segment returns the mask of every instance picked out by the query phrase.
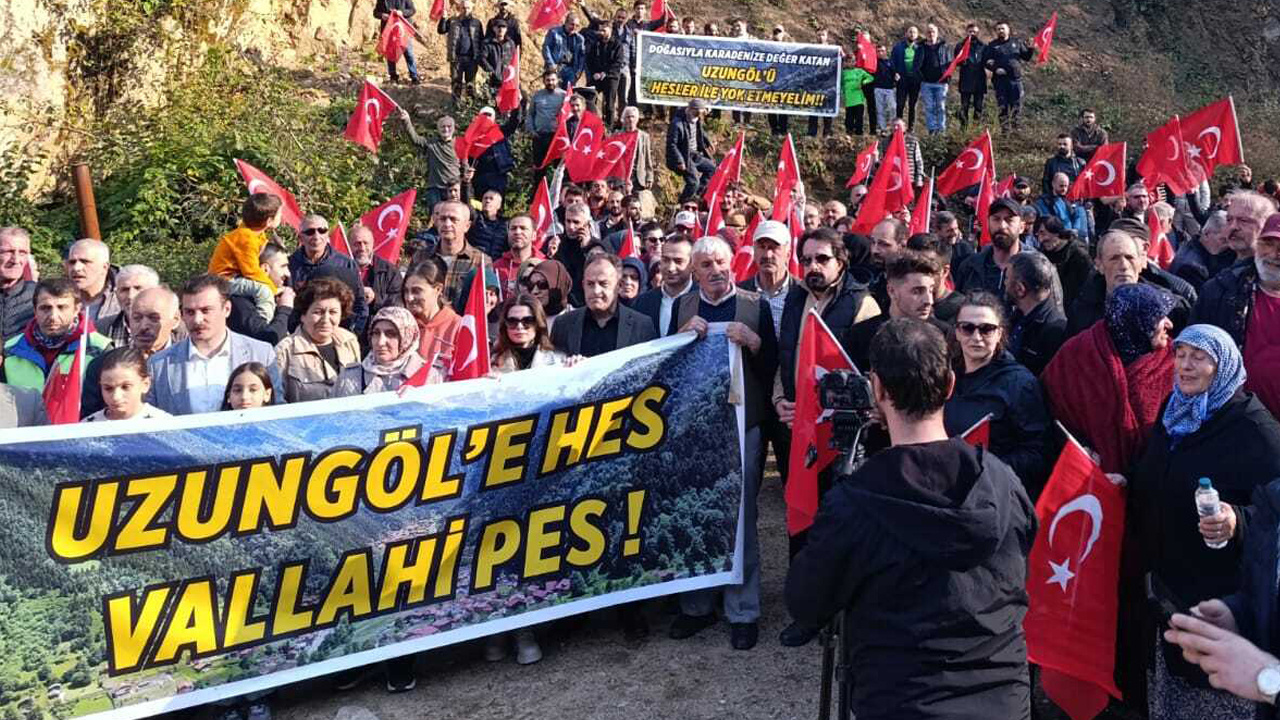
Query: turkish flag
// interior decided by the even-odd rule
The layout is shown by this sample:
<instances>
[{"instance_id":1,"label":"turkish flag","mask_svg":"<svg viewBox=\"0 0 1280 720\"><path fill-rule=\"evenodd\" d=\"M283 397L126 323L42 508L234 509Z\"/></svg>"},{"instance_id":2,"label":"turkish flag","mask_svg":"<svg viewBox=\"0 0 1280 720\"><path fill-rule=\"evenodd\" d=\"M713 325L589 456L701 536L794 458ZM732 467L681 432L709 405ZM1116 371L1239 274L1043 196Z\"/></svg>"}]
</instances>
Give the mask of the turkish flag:
<instances>
[{"instance_id":1,"label":"turkish flag","mask_svg":"<svg viewBox=\"0 0 1280 720\"><path fill-rule=\"evenodd\" d=\"M725 226L723 214L722 204L719 197L713 197L709 209L703 235L717 235Z\"/></svg>"},{"instance_id":2,"label":"turkish flag","mask_svg":"<svg viewBox=\"0 0 1280 720\"><path fill-rule=\"evenodd\" d=\"M669 18L673 16L667 6L665 0L655 0L650 9L650 21ZM661 34L666 31L666 22L655 30Z\"/></svg>"},{"instance_id":3,"label":"turkish flag","mask_svg":"<svg viewBox=\"0 0 1280 720\"><path fill-rule=\"evenodd\" d=\"M398 61L412 42L413 29L405 18L398 13L391 13L383 27L377 46L377 52L389 61L393 63Z\"/></svg>"},{"instance_id":4,"label":"turkish flag","mask_svg":"<svg viewBox=\"0 0 1280 720\"><path fill-rule=\"evenodd\" d=\"M569 6L567 0L539 0L531 9L528 19L528 23L532 31L539 31L560 24L568 12Z\"/></svg>"},{"instance_id":5,"label":"turkish flag","mask_svg":"<svg viewBox=\"0 0 1280 720\"><path fill-rule=\"evenodd\" d=\"M1148 146L1135 167L1144 180L1152 184L1165 183L1177 194L1184 194L1191 191L1199 182L1187 158L1187 151L1182 132L1180 119L1176 114L1170 121L1147 136Z\"/></svg>"},{"instance_id":6,"label":"turkish flag","mask_svg":"<svg viewBox=\"0 0 1280 720\"><path fill-rule=\"evenodd\" d=\"M994 190L993 198L1007 197L1011 197L1013 183L1017 180L1017 176L1012 173L999 183L995 185Z\"/></svg>"},{"instance_id":7,"label":"turkish flag","mask_svg":"<svg viewBox=\"0 0 1280 720\"><path fill-rule=\"evenodd\" d=\"M758 270L754 255L754 234L761 220L762 215L758 210L753 216L749 225L740 241L732 261L731 269L734 273L736 282L743 282L754 276Z\"/></svg>"},{"instance_id":8,"label":"turkish flag","mask_svg":"<svg viewBox=\"0 0 1280 720\"><path fill-rule=\"evenodd\" d=\"M796 202L793 203L791 213L788 218L787 225L791 236L790 251L788 261L788 269L791 275L798 280L803 280L803 269L799 261L800 239L804 233L804 215L807 199L804 195L804 186L801 182L798 187Z\"/></svg>"},{"instance_id":9,"label":"turkish flag","mask_svg":"<svg viewBox=\"0 0 1280 720\"><path fill-rule=\"evenodd\" d=\"M429 12L429 17L432 21L437 22L444 17L445 11L445 0L434 0Z\"/></svg>"},{"instance_id":10,"label":"turkish flag","mask_svg":"<svg viewBox=\"0 0 1280 720\"><path fill-rule=\"evenodd\" d=\"M1231 96L1202 108L1182 118L1180 122L1187 155L1190 161L1202 167L1206 176L1211 176L1217 165L1230 164L1240 164L1244 162L1242 142L1239 132L1238 118Z\"/></svg>"},{"instance_id":11,"label":"turkish flag","mask_svg":"<svg viewBox=\"0 0 1280 720\"><path fill-rule=\"evenodd\" d=\"M579 123L572 142L564 156L565 167L572 182L585 182L592 178L595 170L598 152L604 143L606 129L603 122L599 116L589 110L584 112L583 116Z\"/></svg>"},{"instance_id":12,"label":"turkish flag","mask_svg":"<svg viewBox=\"0 0 1280 720\"><path fill-rule=\"evenodd\" d=\"M915 205L909 226L909 231L911 235L929 232L933 195L934 179L932 175L926 182L917 199Z\"/></svg>"},{"instance_id":13,"label":"turkish flag","mask_svg":"<svg viewBox=\"0 0 1280 720\"><path fill-rule=\"evenodd\" d=\"M1038 33L1033 42L1034 46L1038 49L1039 53L1035 64L1042 64L1047 62L1051 45L1055 35L1058 16L1056 9L1052 14L1050 19L1044 28Z\"/></svg>"},{"instance_id":14,"label":"turkish flag","mask_svg":"<svg viewBox=\"0 0 1280 720\"><path fill-rule=\"evenodd\" d=\"M992 143L989 133L985 132L969 144L937 178L936 191L943 195L950 195L980 183L984 174L994 176L993 154Z\"/></svg>"},{"instance_id":15,"label":"turkish flag","mask_svg":"<svg viewBox=\"0 0 1280 720\"><path fill-rule=\"evenodd\" d=\"M638 131L616 133L606 138L599 144L596 152L595 161L589 176L584 180L594 180L616 178L624 181L631 176L638 145Z\"/></svg>"},{"instance_id":16,"label":"turkish flag","mask_svg":"<svg viewBox=\"0 0 1280 720\"><path fill-rule=\"evenodd\" d=\"M570 100L572 96L572 87L566 94L558 114L556 130L548 147L547 154L539 167L545 169L552 161L562 158L570 146L570 139L567 128L567 122L571 114Z\"/></svg>"},{"instance_id":17,"label":"turkish flag","mask_svg":"<svg viewBox=\"0 0 1280 720\"><path fill-rule=\"evenodd\" d=\"M497 110L501 113L508 113L518 108L522 99L519 74L520 62L520 48L516 47L511 60L504 69L502 82L497 94L496 103Z\"/></svg>"},{"instance_id":18,"label":"turkish flag","mask_svg":"<svg viewBox=\"0 0 1280 720\"><path fill-rule=\"evenodd\" d=\"M961 433L959 437L971 446L989 449L990 445L990 423L992 416L989 412L969 428Z\"/></svg>"},{"instance_id":19,"label":"turkish flag","mask_svg":"<svg viewBox=\"0 0 1280 720\"><path fill-rule=\"evenodd\" d=\"M641 257L636 245L634 234L634 229L631 223L628 222L627 228L624 234L621 246L618 252L618 256L623 259L630 258L640 259Z\"/></svg>"},{"instance_id":20,"label":"turkish flag","mask_svg":"<svg viewBox=\"0 0 1280 720\"><path fill-rule=\"evenodd\" d=\"M854 172L850 177L846 184L846 188L852 188L866 180L875 164L877 147L875 141L872 141L869 146L859 153L856 159Z\"/></svg>"},{"instance_id":21,"label":"turkish flag","mask_svg":"<svg viewBox=\"0 0 1280 720\"><path fill-rule=\"evenodd\" d=\"M355 258L346 237L345 230L340 223L335 223L330 234L330 244L334 251L343 254L350 258Z\"/></svg>"},{"instance_id":22,"label":"turkish flag","mask_svg":"<svg viewBox=\"0 0 1280 720\"><path fill-rule=\"evenodd\" d=\"M861 68L874 75L878 68L878 58L876 48L868 33L864 32L859 32L856 37L855 66Z\"/></svg>"},{"instance_id":23,"label":"turkish flag","mask_svg":"<svg viewBox=\"0 0 1280 720\"><path fill-rule=\"evenodd\" d=\"M1159 218L1153 207L1149 207L1145 217L1149 232L1148 243L1148 257L1157 262L1162 269L1167 269L1174 258L1175 252L1166 233L1162 231Z\"/></svg>"},{"instance_id":24,"label":"turkish flag","mask_svg":"<svg viewBox=\"0 0 1280 720\"><path fill-rule=\"evenodd\" d=\"M262 192L272 194L281 199L283 208L281 214L281 221L298 231L303 216L294 195L260 170L242 160L234 159L235 166L246 183L249 195Z\"/></svg>"},{"instance_id":25,"label":"turkish flag","mask_svg":"<svg viewBox=\"0 0 1280 720\"><path fill-rule=\"evenodd\" d=\"M404 238L407 231L416 195L416 189L411 189L394 197L385 203L364 214L359 222L372 231L374 239L374 254L394 265L399 262Z\"/></svg>"},{"instance_id":26,"label":"turkish flag","mask_svg":"<svg viewBox=\"0 0 1280 720\"><path fill-rule=\"evenodd\" d=\"M735 143L722 159L709 181L703 197L709 208L713 203L713 198L723 196L727 186L740 180L742 156L745 132L741 130Z\"/></svg>"},{"instance_id":27,"label":"turkish flag","mask_svg":"<svg viewBox=\"0 0 1280 720\"><path fill-rule=\"evenodd\" d=\"M893 136L884 157L860 206L854 225L854 233L869 234L876 224L890 214L908 206L914 198L907 175L907 161L903 131L897 130Z\"/></svg>"},{"instance_id":28,"label":"turkish flag","mask_svg":"<svg viewBox=\"0 0 1280 720\"><path fill-rule=\"evenodd\" d=\"M554 213L546 178L541 178L528 212L533 221L534 227L534 233L533 246L536 251L541 252L546 238L551 232L554 222Z\"/></svg>"},{"instance_id":29,"label":"turkish flag","mask_svg":"<svg viewBox=\"0 0 1280 720\"><path fill-rule=\"evenodd\" d=\"M787 530L790 535L795 535L811 526L818 509L818 474L835 460L839 454L831 446L831 419L825 417L819 401L819 381L826 373L838 370L855 370L854 365L817 311L811 308L805 318L801 331L796 363L794 420L792 424L792 441L789 459L789 470L785 491Z\"/></svg>"},{"instance_id":30,"label":"turkish flag","mask_svg":"<svg viewBox=\"0 0 1280 720\"><path fill-rule=\"evenodd\" d=\"M503 140L504 136L501 129L488 114L480 113L475 116L463 135L455 137L454 144L456 155L460 160L467 161L477 158L493 145Z\"/></svg>"},{"instance_id":31,"label":"turkish flag","mask_svg":"<svg viewBox=\"0 0 1280 720\"><path fill-rule=\"evenodd\" d=\"M399 109L398 105L378 87L366 80L358 97L357 103L343 134L347 139L376 153L383 134L383 123L390 115L393 109Z\"/></svg>"},{"instance_id":32,"label":"turkish flag","mask_svg":"<svg viewBox=\"0 0 1280 720\"><path fill-rule=\"evenodd\" d=\"M1089 161L1081 170L1068 192L1067 198L1074 201L1123 195L1125 190L1124 177L1126 167L1127 144L1123 142L1106 144L1099 147Z\"/></svg>"},{"instance_id":33,"label":"turkish flag","mask_svg":"<svg viewBox=\"0 0 1280 720\"><path fill-rule=\"evenodd\" d=\"M33 255L28 255L26 262L23 268L22 277L22 281L35 281L36 277L35 260Z\"/></svg>"},{"instance_id":34,"label":"turkish flag","mask_svg":"<svg viewBox=\"0 0 1280 720\"><path fill-rule=\"evenodd\" d=\"M80 421L84 372L87 366L85 358L87 346L93 327L86 310L80 313L78 328L79 336L75 354L68 372L64 373L60 364L55 360L52 371L46 380L42 395L49 424L72 424Z\"/></svg>"},{"instance_id":35,"label":"turkish flag","mask_svg":"<svg viewBox=\"0 0 1280 720\"><path fill-rule=\"evenodd\" d=\"M981 229L979 240L979 247L984 247L992 242L989 227L989 219L990 209L996 195L991 175L987 175L983 177L975 209L975 213Z\"/></svg>"},{"instance_id":36,"label":"turkish flag","mask_svg":"<svg viewBox=\"0 0 1280 720\"><path fill-rule=\"evenodd\" d=\"M791 196L793 190L800 181L799 170L791 135L788 134L780 150L780 154L777 170L771 217L774 220L786 222L791 212L793 200Z\"/></svg>"},{"instance_id":37,"label":"turkish flag","mask_svg":"<svg viewBox=\"0 0 1280 720\"><path fill-rule=\"evenodd\" d=\"M967 36L960 51L953 59L941 77L939 82L945 82L958 66L970 57L972 36Z\"/></svg>"},{"instance_id":38,"label":"turkish flag","mask_svg":"<svg viewBox=\"0 0 1280 720\"><path fill-rule=\"evenodd\" d=\"M484 266L485 262L482 254L481 262L475 269L461 324L455 334L453 361L449 380L460 380L484 377L490 373L490 366L487 314L485 298Z\"/></svg>"},{"instance_id":39,"label":"turkish flag","mask_svg":"<svg viewBox=\"0 0 1280 720\"><path fill-rule=\"evenodd\" d=\"M1125 518L1124 490L1112 483L1074 439L1069 437L1036 506L1039 529L1028 560L1027 584L1029 607L1024 623L1029 662L1040 665L1045 693L1074 720L1087 720L1096 716L1108 703L1108 696L1122 698L1113 678L1114 668L1120 558Z\"/></svg>"}]
</instances>

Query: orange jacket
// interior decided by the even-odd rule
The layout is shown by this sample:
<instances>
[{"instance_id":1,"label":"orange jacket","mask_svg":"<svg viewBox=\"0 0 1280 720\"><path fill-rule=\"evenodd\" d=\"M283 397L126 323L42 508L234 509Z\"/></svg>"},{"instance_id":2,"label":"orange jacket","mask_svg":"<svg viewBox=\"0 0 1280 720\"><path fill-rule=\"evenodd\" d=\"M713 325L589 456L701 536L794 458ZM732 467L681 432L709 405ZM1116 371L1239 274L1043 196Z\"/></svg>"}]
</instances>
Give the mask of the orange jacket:
<instances>
[{"instance_id":1,"label":"orange jacket","mask_svg":"<svg viewBox=\"0 0 1280 720\"><path fill-rule=\"evenodd\" d=\"M229 279L239 276L268 285L274 295L278 289L270 278L261 268L258 257L268 241L265 231L254 231L241 225L221 238L209 261L208 272Z\"/></svg>"}]
</instances>

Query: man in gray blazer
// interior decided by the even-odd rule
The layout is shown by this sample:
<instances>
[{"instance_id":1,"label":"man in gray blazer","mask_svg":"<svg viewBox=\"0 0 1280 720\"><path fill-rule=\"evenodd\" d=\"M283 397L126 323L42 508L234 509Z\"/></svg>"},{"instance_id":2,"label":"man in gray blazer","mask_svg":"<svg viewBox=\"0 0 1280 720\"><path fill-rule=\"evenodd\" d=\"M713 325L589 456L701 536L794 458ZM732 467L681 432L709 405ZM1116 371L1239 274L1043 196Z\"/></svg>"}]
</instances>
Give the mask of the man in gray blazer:
<instances>
[{"instance_id":1,"label":"man in gray blazer","mask_svg":"<svg viewBox=\"0 0 1280 720\"><path fill-rule=\"evenodd\" d=\"M45 409L41 395L35 391L0 383L0 428L14 428L46 425L48 422Z\"/></svg>"},{"instance_id":2,"label":"man in gray blazer","mask_svg":"<svg viewBox=\"0 0 1280 720\"><path fill-rule=\"evenodd\" d=\"M594 255L588 260L583 272L585 307L576 309L558 318L552 327L551 340L556 348L570 356L590 357L651 340L657 337L652 321L645 315L620 304L618 300L618 283L621 276L621 261L615 254Z\"/></svg>"},{"instance_id":3,"label":"man in gray blazer","mask_svg":"<svg viewBox=\"0 0 1280 720\"><path fill-rule=\"evenodd\" d=\"M258 362L267 367L274 389L273 398L279 398L282 388L274 350L271 345L227 330L227 319L230 315L229 284L225 279L214 275L202 275L188 281L181 291L181 314L189 337L153 355L148 362L152 383L147 399L150 404L173 415L184 415L221 410L223 396L233 370L246 362Z\"/></svg>"}]
</instances>

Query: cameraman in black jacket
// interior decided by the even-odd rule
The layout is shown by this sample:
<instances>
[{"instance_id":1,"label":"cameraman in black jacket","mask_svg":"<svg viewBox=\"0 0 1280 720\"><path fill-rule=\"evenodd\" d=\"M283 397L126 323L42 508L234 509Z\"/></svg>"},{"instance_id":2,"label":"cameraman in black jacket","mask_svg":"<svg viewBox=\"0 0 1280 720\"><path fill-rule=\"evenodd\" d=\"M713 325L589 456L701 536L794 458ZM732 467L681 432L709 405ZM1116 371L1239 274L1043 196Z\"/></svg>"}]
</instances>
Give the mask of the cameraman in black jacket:
<instances>
[{"instance_id":1,"label":"cameraman in black jacket","mask_svg":"<svg viewBox=\"0 0 1280 720\"><path fill-rule=\"evenodd\" d=\"M948 439L943 423L943 407L955 384L941 331L918 319L899 318L888 321L871 342L871 391L885 419L893 446L872 456L854 474L842 479L825 495L805 548L793 559L786 586L787 605L794 619L820 626L845 609L852 613L844 631L850 633L853 709L858 720L913 720L972 717L1024 720L1030 716L1030 687L1022 622L1027 609L1026 564L1036 525L1033 508L1017 476L998 458L959 439Z\"/></svg>"},{"instance_id":2,"label":"cameraman in black jacket","mask_svg":"<svg viewBox=\"0 0 1280 720\"><path fill-rule=\"evenodd\" d=\"M983 64L992 74L992 82L1000 112L1000 119L1002 130L1016 129L1021 111L1023 92L1021 63L1032 59L1034 51L1022 41L1011 37L1009 25L1002 22L996 26L996 39L987 45L983 53Z\"/></svg>"}]
</instances>

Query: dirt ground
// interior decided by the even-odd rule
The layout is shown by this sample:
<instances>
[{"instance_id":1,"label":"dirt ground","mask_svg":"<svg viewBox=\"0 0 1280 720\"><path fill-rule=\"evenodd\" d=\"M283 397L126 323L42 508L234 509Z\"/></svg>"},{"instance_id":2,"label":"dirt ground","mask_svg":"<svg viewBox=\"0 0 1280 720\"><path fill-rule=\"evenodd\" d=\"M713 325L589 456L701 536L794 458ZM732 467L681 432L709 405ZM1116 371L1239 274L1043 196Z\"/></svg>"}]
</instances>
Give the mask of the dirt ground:
<instances>
[{"instance_id":1,"label":"dirt ground","mask_svg":"<svg viewBox=\"0 0 1280 720\"><path fill-rule=\"evenodd\" d=\"M498 663L485 663L479 642L420 655L416 667L419 682L413 692L391 695L376 677L354 691L335 692L322 680L281 690L273 702L276 720L517 720L525 718L585 718L611 720L744 718L809 720L816 717L819 691L820 646L816 642L799 649L781 647L777 635L788 622L782 596L788 557L782 491L776 475L769 476L760 494L760 511L763 575L760 641L752 651L735 651L729 646L728 627L723 621L688 640L674 642L665 634L676 609L667 598L647 602L646 611L652 630L649 640L630 646L624 639L612 611L595 612L577 623L565 623L539 631L545 658L535 665L519 666L510 658Z\"/></svg>"}]
</instances>

